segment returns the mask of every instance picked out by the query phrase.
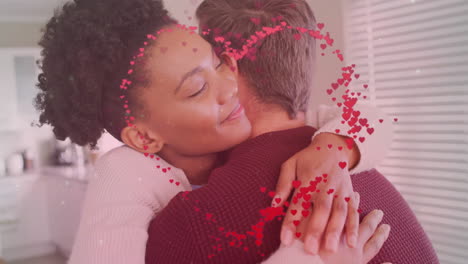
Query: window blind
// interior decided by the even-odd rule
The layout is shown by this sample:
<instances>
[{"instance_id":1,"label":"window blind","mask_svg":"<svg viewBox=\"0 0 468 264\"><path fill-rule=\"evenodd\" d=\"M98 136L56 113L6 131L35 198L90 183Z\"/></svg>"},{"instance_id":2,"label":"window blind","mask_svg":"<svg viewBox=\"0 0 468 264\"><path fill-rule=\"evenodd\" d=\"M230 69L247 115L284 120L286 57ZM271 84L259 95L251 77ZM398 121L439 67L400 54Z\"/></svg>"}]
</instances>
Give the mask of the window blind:
<instances>
[{"instance_id":1,"label":"window blind","mask_svg":"<svg viewBox=\"0 0 468 264\"><path fill-rule=\"evenodd\" d=\"M468 263L468 0L343 0L343 8L345 40L345 59L347 65L356 64L356 68L361 77L350 85L351 90L367 94L370 101L391 116L397 118L393 143L387 158L376 168L381 172L394 184L411 206L432 241L442 264L457 264ZM364 83L370 84L368 90L363 87Z\"/></svg>"}]
</instances>

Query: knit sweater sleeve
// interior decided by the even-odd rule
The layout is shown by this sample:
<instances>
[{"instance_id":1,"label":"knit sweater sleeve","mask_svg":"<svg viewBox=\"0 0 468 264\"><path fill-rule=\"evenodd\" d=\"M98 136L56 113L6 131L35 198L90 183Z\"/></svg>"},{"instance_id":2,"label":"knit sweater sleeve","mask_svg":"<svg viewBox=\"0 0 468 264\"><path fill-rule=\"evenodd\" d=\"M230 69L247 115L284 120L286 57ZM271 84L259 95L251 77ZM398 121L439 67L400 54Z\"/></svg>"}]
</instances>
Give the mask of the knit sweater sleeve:
<instances>
[{"instance_id":1,"label":"knit sweater sleeve","mask_svg":"<svg viewBox=\"0 0 468 264\"><path fill-rule=\"evenodd\" d=\"M124 146L113 150L101 157L96 164L95 175L90 181L82 211L80 225L69 262L69 264L143 264L148 236L147 230L150 222L159 211L167 205L171 198L181 191L190 190L190 185L183 172L175 168L167 170L170 166L161 159L146 157L142 154ZM170 182L169 179L174 179L179 185ZM156 167L166 168L166 173Z\"/></svg>"},{"instance_id":2,"label":"knit sweater sleeve","mask_svg":"<svg viewBox=\"0 0 468 264\"><path fill-rule=\"evenodd\" d=\"M360 112L359 119L367 119L368 127L362 126L360 132L348 134L351 127L348 122L342 123L344 121L342 109L336 106L321 105L315 110L308 114L308 125L318 128L317 132L313 136L313 140L318 134L326 132L349 137L356 135L355 142L361 154L360 160L356 166L350 170L350 174L353 174L372 169L380 163L385 157L391 145L393 137L393 125L392 121L388 115L378 108L367 102L359 102L353 106L353 110ZM358 126L361 126L358 121Z\"/></svg>"},{"instance_id":3,"label":"knit sweater sleeve","mask_svg":"<svg viewBox=\"0 0 468 264\"><path fill-rule=\"evenodd\" d=\"M287 263L308 264L323 264L322 259L317 255L312 255L305 252L304 247L304 243L296 238L291 245L287 246L281 245L279 249L266 260L261 263L264 264L282 264Z\"/></svg>"}]
</instances>

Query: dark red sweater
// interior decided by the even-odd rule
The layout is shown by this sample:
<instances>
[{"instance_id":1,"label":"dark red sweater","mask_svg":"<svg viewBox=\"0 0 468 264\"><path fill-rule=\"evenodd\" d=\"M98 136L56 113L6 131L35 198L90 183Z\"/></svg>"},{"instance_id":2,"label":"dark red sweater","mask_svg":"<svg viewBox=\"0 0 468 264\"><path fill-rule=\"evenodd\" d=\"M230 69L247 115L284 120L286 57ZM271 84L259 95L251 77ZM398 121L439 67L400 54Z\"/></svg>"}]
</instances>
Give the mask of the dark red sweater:
<instances>
[{"instance_id":1,"label":"dark red sweater","mask_svg":"<svg viewBox=\"0 0 468 264\"><path fill-rule=\"evenodd\" d=\"M157 217L150 223L146 255L146 264L185 263L229 263L238 264L258 263L265 259L280 246L279 235L282 221L276 217L265 222L265 216L260 213L269 213L261 210L270 206L271 196L267 192L275 189L279 175L281 164L294 154L309 145L315 129L310 126L282 131L267 133L242 143L229 153L227 163L213 171L207 185L191 192L179 193ZM416 219L404 200L388 181L375 170L368 172L353 175L354 188L361 193L361 206L364 215L374 208L382 209L385 213L384 221L392 226L392 231L389 239L374 262L392 261L394 263L438 263L431 245Z\"/></svg>"}]
</instances>

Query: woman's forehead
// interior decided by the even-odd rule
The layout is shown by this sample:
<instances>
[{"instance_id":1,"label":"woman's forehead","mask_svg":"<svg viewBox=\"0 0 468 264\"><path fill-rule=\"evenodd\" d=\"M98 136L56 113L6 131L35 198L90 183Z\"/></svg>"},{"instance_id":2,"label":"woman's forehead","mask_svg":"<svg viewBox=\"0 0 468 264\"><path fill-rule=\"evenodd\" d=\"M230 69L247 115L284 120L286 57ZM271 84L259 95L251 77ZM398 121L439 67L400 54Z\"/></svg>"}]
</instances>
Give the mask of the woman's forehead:
<instances>
[{"instance_id":1,"label":"woman's forehead","mask_svg":"<svg viewBox=\"0 0 468 264\"><path fill-rule=\"evenodd\" d=\"M147 65L150 70L154 84L160 84L164 81L164 85L168 85L172 86L172 84L179 81L183 75L200 66L208 65L211 61L213 55L211 45L196 33L190 34L191 32L176 28L169 32L164 32L159 35L157 40L151 51L150 50L151 55Z\"/></svg>"}]
</instances>

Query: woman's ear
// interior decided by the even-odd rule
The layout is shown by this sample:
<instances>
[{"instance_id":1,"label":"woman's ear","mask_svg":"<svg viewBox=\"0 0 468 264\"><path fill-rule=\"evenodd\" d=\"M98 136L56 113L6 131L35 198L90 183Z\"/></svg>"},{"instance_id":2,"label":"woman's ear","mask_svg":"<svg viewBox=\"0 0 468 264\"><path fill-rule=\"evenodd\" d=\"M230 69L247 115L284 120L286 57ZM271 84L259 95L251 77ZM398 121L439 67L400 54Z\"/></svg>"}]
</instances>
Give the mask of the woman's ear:
<instances>
[{"instance_id":1,"label":"woman's ear","mask_svg":"<svg viewBox=\"0 0 468 264\"><path fill-rule=\"evenodd\" d=\"M145 153L158 153L162 149L164 145L164 141L160 136L153 133L149 133L143 129L136 126L128 126L121 130L121 138L124 143L134 149L140 152Z\"/></svg>"},{"instance_id":2,"label":"woman's ear","mask_svg":"<svg viewBox=\"0 0 468 264\"><path fill-rule=\"evenodd\" d=\"M233 73L237 75L238 73L238 68L237 61L234 57L230 56L227 52L223 52L220 56L220 59L223 60L226 65L230 68Z\"/></svg>"}]
</instances>

